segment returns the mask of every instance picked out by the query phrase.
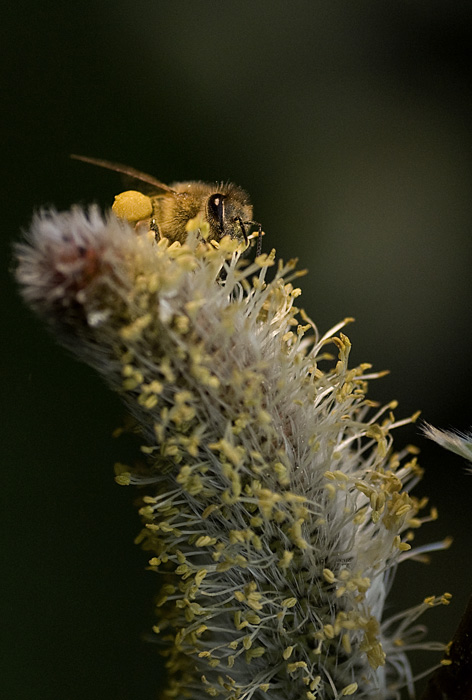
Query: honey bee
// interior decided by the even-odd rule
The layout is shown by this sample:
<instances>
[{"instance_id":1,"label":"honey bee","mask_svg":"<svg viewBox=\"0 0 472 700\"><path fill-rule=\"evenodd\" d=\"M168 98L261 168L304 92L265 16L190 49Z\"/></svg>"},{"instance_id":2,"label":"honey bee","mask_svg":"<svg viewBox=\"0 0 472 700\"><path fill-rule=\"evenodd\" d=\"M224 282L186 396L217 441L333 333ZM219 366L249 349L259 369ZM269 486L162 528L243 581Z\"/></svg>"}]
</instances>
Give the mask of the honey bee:
<instances>
[{"instance_id":1,"label":"honey bee","mask_svg":"<svg viewBox=\"0 0 472 700\"><path fill-rule=\"evenodd\" d=\"M151 186L154 191L147 197L142 194L144 208L138 207L139 212L134 223L149 222L149 226L155 233L157 238L165 237L172 241L184 242L187 236L187 222L197 217L208 223L209 229L208 239L218 241L227 235L249 246L249 238L255 238L249 233L253 227L257 227L257 255L261 253L262 235L261 225L252 220L253 210L247 193L241 188L231 183L222 183L215 185L198 181L177 182L169 186L148 175L130 167L100 159L96 159L72 154L71 158L116 171Z\"/></svg>"}]
</instances>

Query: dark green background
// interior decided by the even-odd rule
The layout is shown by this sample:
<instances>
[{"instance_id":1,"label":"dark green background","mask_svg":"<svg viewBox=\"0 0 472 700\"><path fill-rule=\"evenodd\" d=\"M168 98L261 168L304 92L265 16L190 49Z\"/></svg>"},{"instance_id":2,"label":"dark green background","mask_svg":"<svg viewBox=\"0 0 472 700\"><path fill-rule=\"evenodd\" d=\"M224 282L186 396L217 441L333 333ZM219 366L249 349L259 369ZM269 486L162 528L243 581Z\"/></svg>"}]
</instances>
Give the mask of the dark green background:
<instances>
[{"instance_id":1,"label":"dark green background","mask_svg":"<svg viewBox=\"0 0 472 700\"><path fill-rule=\"evenodd\" d=\"M471 2L313 0L191 1L18 2L2 15L1 105L3 255L5 275L2 332L2 564L1 629L5 647L0 654L2 697L14 700L152 700L161 681L154 648L141 640L152 624L152 597L158 581L144 569L146 557L132 542L139 528L132 491L113 484L112 462L130 457L131 448L110 438L124 412L92 372L69 359L19 301L10 280L11 244L28 224L33 210L46 203L65 209L75 202L109 204L121 185L116 175L67 159L72 152L128 163L167 182L177 179L233 180L251 192L256 218L264 224L266 249L274 245L283 258L298 256L311 275L302 281L304 306L323 331L349 314L358 320L350 329L354 361L371 361L376 369L390 368L391 376L371 386L372 398L400 400L399 417L423 408L423 418L439 426L466 429L472 423L470 338L472 237L471 98L469 67L472 19ZM395 588L396 604L409 606L425 596L449 590L455 594L450 609L430 612L431 637L449 639L471 590L471 476L465 475L462 462L428 443L413 428L398 430L397 441L419 443L428 472L417 493L428 493L441 512L440 520L417 535L422 542L453 534L455 545L427 567L412 563L401 567Z\"/></svg>"}]
</instances>

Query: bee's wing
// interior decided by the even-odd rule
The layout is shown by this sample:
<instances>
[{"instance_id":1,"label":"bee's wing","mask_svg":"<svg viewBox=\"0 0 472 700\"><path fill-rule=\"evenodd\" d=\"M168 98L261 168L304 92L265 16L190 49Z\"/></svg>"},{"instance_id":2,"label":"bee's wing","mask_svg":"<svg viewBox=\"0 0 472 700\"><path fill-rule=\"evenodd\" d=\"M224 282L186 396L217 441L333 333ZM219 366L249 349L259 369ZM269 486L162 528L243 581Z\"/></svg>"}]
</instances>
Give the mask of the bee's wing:
<instances>
[{"instance_id":1,"label":"bee's wing","mask_svg":"<svg viewBox=\"0 0 472 700\"><path fill-rule=\"evenodd\" d=\"M154 178L150 175L141 172L129 166L104 160L73 154L70 157L74 159L121 173L131 178L139 180L159 189L169 193L176 194L175 190Z\"/></svg>"}]
</instances>

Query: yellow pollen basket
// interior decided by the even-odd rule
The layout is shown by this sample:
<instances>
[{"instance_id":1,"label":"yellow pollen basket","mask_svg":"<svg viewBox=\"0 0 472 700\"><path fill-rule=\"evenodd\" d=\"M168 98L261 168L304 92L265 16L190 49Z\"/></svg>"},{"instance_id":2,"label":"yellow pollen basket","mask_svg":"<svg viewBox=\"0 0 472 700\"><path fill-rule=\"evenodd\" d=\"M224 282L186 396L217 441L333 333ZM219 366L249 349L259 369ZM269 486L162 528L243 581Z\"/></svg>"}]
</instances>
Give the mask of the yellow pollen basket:
<instances>
[{"instance_id":1,"label":"yellow pollen basket","mask_svg":"<svg viewBox=\"0 0 472 700\"><path fill-rule=\"evenodd\" d=\"M140 192L132 190L128 190L121 193L116 196L113 204L112 209L116 216L131 222L136 222L150 217L152 213L152 203L150 198Z\"/></svg>"}]
</instances>

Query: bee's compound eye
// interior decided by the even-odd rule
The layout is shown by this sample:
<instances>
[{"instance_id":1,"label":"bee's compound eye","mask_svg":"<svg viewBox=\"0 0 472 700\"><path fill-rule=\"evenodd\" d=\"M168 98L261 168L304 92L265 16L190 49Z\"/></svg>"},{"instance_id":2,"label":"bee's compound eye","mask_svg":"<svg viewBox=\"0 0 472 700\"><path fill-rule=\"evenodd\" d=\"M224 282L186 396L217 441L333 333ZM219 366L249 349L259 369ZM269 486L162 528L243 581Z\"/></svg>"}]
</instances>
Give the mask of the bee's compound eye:
<instances>
[{"instance_id":1,"label":"bee's compound eye","mask_svg":"<svg viewBox=\"0 0 472 700\"><path fill-rule=\"evenodd\" d=\"M208 200L208 213L217 223L219 229L222 233L224 230L224 221L225 215L224 204L225 196L221 194L217 193L210 196Z\"/></svg>"}]
</instances>

